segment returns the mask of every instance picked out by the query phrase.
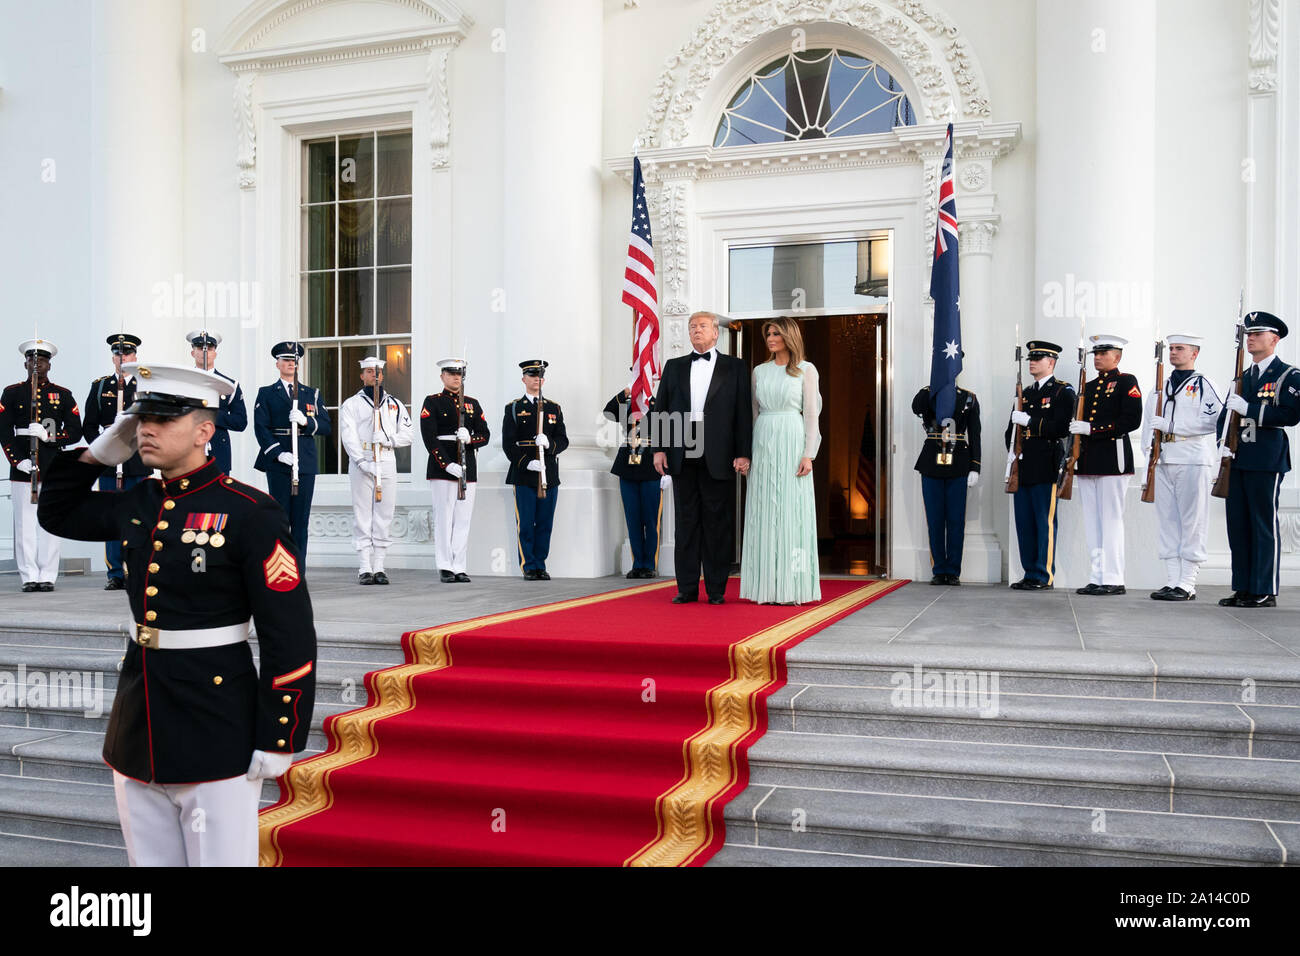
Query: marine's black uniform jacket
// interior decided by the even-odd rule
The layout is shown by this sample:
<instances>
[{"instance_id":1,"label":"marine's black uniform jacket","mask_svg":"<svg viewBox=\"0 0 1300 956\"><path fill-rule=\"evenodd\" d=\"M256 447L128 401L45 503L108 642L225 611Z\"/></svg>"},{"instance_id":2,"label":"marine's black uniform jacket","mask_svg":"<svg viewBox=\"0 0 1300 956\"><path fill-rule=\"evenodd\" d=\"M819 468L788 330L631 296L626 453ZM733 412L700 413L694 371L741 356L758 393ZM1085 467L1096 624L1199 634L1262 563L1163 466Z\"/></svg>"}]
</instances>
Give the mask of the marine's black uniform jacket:
<instances>
[{"instance_id":1,"label":"marine's black uniform jacket","mask_svg":"<svg viewBox=\"0 0 1300 956\"><path fill-rule=\"evenodd\" d=\"M538 473L527 468L529 462L536 460L537 450L535 438L537 430L536 402L525 395L505 405L502 429L503 451L511 462L505 480L506 484L538 487ZM562 412L558 404L543 397L544 409L543 432L550 442L550 447L545 450L544 457L548 488L560 485L557 457L569 444Z\"/></svg>"},{"instance_id":2,"label":"marine's black uniform jacket","mask_svg":"<svg viewBox=\"0 0 1300 956\"><path fill-rule=\"evenodd\" d=\"M121 493L90 490L102 467L79 462L79 450L59 454L45 478L38 507L40 524L54 535L81 540L122 540L130 609L136 622L167 631L224 627L254 620L259 644L260 676L247 642L192 650L144 649L132 640L126 650L105 742L104 759L121 774L146 782L191 783L245 775L254 749L285 754L305 749L314 703L316 642L311 603L284 513L270 496L222 474L213 459L192 473L167 480L149 479ZM185 542L186 524L221 528L222 542Z\"/></svg>"},{"instance_id":3,"label":"marine's black uniform jacket","mask_svg":"<svg viewBox=\"0 0 1300 956\"><path fill-rule=\"evenodd\" d=\"M95 379L86 400L87 407L84 416L84 439L90 443L114 423L119 408L119 377L114 374ZM145 466L137 453L122 465L123 476L148 476L153 470ZM129 375L120 397L122 409L128 409L135 400L137 379Z\"/></svg>"},{"instance_id":4,"label":"marine's black uniform jacket","mask_svg":"<svg viewBox=\"0 0 1300 956\"><path fill-rule=\"evenodd\" d=\"M1094 476L1114 476L1134 473L1134 461L1129 433L1141 427L1143 412L1141 393L1135 376L1115 370L1110 370L1087 382L1085 387L1083 420L1091 423L1091 433L1081 436L1080 455L1075 475Z\"/></svg>"},{"instance_id":5,"label":"marine's black uniform jacket","mask_svg":"<svg viewBox=\"0 0 1300 956\"><path fill-rule=\"evenodd\" d=\"M1241 436L1232 467L1244 471L1264 471L1286 473L1291 470L1289 443L1284 427L1300 424L1300 370L1287 364L1274 354L1271 362L1252 388L1242 387L1242 396L1249 406L1247 415L1237 417ZM1225 405L1221 414L1218 432L1222 434L1229 411ZM1250 367L1243 370L1243 378L1248 378ZM1248 434L1252 435L1252 440L1245 439Z\"/></svg>"},{"instance_id":6,"label":"marine's black uniform jacket","mask_svg":"<svg viewBox=\"0 0 1300 956\"><path fill-rule=\"evenodd\" d=\"M630 412L623 411L627 425L626 434L617 451L611 472L618 477L634 481L660 480L660 476L653 466L653 448L649 447L647 432L655 407L653 395L649 402L647 414L637 422L631 422ZM620 420L620 408L629 409L630 399L623 391L612 397L603 410L605 417L613 421ZM630 457L634 439L641 457L640 464L630 464Z\"/></svg>"},{"instance_id":7,"label":"marine's black uniform jacket","mask_svg":"<svg viewBox=\"0 0 1300 956\"><path fill-rule=\"evenodd\" d=\"M1023 409L1031 419L1027 426L1019 426L1023 432L1022 453L1018 473L1020 486L1026 486L1057 481L1066 453L1065 440L1069 435L1069 424L1074 414L1077 396L1070 384L1060 378L1050 377L1023 389ZM1011 450L1015 427L1009 420L1003 436L1006 447Z\"/></svg>"},{"instance_id":8,"label":"marine's black uniform jacket","mask_svg":"<svg viewBox=\"0 0 1300 956\"><path fill-rule=\"evenodd\" d=\"M81 440L83 431L79 410L71 391L48 381L39 387L35 420L44 423L53 436L53 441L40 443L38 451L38 464L43 480L47 469L61 447L74 444ZM30 458L30 437L14 435L14 430L32 424L30 378L6 387L0 397L0 442L11 466L9 475L10 481L30 483L31 477L15 467L20 462Z\"/></svg>"},{"instance_id":9,"label":"marine's black uniform jacket","mask_svg":"<svg viewBox=\"0 0 1300 956\"><path fill-rule=\"evenodd\" d=\"M918 391L912 402L912 412L922 418L926 432L926 438L914 468L923 475L935 478L963 477L972 472L980 472L981 428L979 406L975 394L966 389L958 387L953 417L953 431L950 436L951 440L946 446L942 439L942 423L937 422L929 387L925 386ZM951 464L939 464L938 455L949 452L952 456Z\"/></svg>"},{"instance_id":10,"label":"marine's black uniform jacket","mask_svg":"<svg viewBox=\"0 0 1300 956\"><path fill-rule=\"evenodd\" d=\"M426 470L426 479L459 480L446 471L446 465L459 461L456 440L439 440L439 435L454 435L459 427L458 396L445 389L439 393L427 396L424 401L420 415L421 437L430 455ZM465 448L465 481L477 482L476 449L487 444L490 439L490 431L485 419L481 403L468 395L464 399L465 426L472 436Z\"/></svg>"}]
</instances>

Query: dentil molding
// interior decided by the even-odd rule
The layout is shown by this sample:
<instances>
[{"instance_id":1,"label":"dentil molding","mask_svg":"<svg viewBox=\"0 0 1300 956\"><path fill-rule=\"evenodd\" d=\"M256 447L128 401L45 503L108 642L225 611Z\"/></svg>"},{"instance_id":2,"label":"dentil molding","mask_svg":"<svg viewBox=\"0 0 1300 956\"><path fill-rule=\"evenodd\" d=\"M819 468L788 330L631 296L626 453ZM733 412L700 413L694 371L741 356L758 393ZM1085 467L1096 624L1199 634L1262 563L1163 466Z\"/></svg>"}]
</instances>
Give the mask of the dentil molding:
<instances>
[{"instance_id":1,"label":"dentil molding","mask_svg":"<svg viewBox=\"0 0 1300 956\"><path fill-rule=\"evenodd\" d=\"M758 38L782 28L824 22L847 25L872 37L903 65L919 93L920 102L912 104L919 116L930 122L988 118L992 111L981 67L954 23L928 0L720 0L679 51L670 57L653 91L640 141L647 147L674 147L687 142L692 114L715 77L734 56Z\"/></svg>"}]
</instances>

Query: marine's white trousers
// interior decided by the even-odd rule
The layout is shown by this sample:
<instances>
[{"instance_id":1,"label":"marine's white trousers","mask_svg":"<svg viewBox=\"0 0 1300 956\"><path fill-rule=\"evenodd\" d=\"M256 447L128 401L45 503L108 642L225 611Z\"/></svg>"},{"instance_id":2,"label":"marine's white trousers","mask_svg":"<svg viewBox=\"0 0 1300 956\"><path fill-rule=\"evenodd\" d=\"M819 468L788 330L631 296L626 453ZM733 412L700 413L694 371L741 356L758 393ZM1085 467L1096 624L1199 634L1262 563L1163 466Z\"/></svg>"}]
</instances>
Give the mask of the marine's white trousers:
<instances>
[{"instance_id":1,"label":"marine's white trousers","mask_svg":"<svg viewBox=\"0 0 1300 956\"><path fill-rule=\"evenodd\" d=\"M467 551L476 484L472 482L466 483L466 498L462 501L458 500L458 481L433 478L430 482L432 494L432 509L437 568L461 574L467 572Z\"/></svg>"},{"instance_id":2,"label":"marine's white trousers","mask_svg":"<svg viewBox=\"0 0 1300 956\"><path fill-rule=\"evenodd\" d=\"M1079 489L1091 569L1089 583L1104 585L1123 585L1125 565L1123 510L1126 490L1131 476L1079 476L1075 478Z\"/></svg>"},{"instance_id":3,"label":"marine's white trousers","mask_svg":"<svg viewBox=\"0 0 1300 956\"><path fill-rule=\"evenodd\" d=\"M250 781L243 776L194 784L143 783L113 771L114 790L130 866L258 866L258 806L263 780Z\"/></svg>"},{"instance_id":4,"label":"marine's white trousers","mask_svg":"<svg viewBox=\"0 0 1300 956\"><path fill-rule=\"evenodd\" d=\"M30 501L30 482L11 482L13 525L13 546L15 559L22 583L35 582L55 583L58 575L60 555L60 539L40 527L37 518L37 505Z\"/></svg>"}]
</instances>

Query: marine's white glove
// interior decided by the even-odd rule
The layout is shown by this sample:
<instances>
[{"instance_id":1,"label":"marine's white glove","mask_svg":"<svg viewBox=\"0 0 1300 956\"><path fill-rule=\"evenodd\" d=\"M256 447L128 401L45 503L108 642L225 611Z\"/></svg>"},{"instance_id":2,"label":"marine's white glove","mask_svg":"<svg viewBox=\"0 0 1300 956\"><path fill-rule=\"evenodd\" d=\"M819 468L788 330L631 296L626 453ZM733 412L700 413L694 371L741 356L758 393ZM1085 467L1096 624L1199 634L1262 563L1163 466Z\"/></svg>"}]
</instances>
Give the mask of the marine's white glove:
<instances>
[{"instance_id":1,"label":"marine's white glove","mask_svg":"<svg viewBox=\"0 0 1300 956\"><path fill-rule=\"evenodd\" d=\"M91 443L89 450L91 455L100 463L107 466L114 466L126 462L137 450L136 416L121 415Z\"/></svg>"},{"instance_id":2,"label":"marine's white glove","mask_svg":"<svg viewBox=\"0 0 1300 956\"><path fill-rule=\"evenodd\" d=\"M1151 420L1151 425L1153 430L1158 430L1163 433L1170 431L1170 422L1168 418L1164 416L1153 416Z\"/></svg>"},{"instance_id":3,"label":"marine's white glove","mask_svg":"<svg viewBox=\"0 0 1300 956\"><path fill-rule=\"evenodd\" d=\"M464 427L457 428L456 434L457 440L463 444L468 444L471 440L471 435L468 429Z\"/></svg>"},{"instance_id":4,"label":"marine's white glove","mask_svg":"<svg viewBox=\"0 0 1300 956\"><path fill-rule=\"evenodd\" d=\"M1011 420L1015 425L1026 426L1030 424L1030 418L1028 413L1017 410L1012 412L1011 416Z\"/></svg>"},{"instance_id":5,"label":"marine's white glove","mask_svg":"<svg viewBox=\"0 0 1300 956\"><path fill-rule=\"evenodd\" d=\"M277 457L277 459L280 463L292 468L296 460L294 455L290 452L282 452Z\"/></svg>"},{"instance_id":6,"label":"marine's white glove","mask_svg":"<svg viewBox=\"0 0 1300 956\"><path fill-rule=\"evenodd\" d=\"M550 443L549 438L543 433L539 433L536 437L536 444L543 449L549 449Z\"/></svg>"},{"instance_id":7,"label":"marine's white glove","mask_svg":"<svg viewBox=\"0 0 1300 956\"><path fill-rule=\"evenodd\" d=\"M1235 455L1233 451L1225 445L1220 449L1220 458L1235 458Z\"/></svg>"},{"instance_id":8,"label":"marine's white glove","mask_svg":"<svg viewBox=\"0 0 1300 956\"><path fill-rule=\"evenodd\" d=\"M447 465L445 469L447 473L458 479L464 474L464 470L458 462L452 462Z\"/></svg>"},{"instance_id":9,"label":"marine's white glove","mask_svg":"<svg viewBox=\"0 0 1300 956\"><path fill-rule=\"evenodd\" d=\"M1080 420L1072 420L1069 425L1069 433L1073 435L1089 435L1091 432L1091 422Z\"/></svg>"},{"instance_id":10,"label":"marine's white glove","mask_svg":"<svg viewBox=\"0 0 1300 956\"><path fill-rule=\"evenodd\" d=\"M969 473L968 472L967 483L968 488L973 488L978 484L979 478L979 473L973 471Z\"/></svg>"},{"instance_id":11,"label":"marine's white glove","mask_svg":"<svg viewBox=\"0 0 1300 956\"><path fill-rule=\"evenodd\" d=\"M527 470L538 472L543 472L543 467L542 463L534 459L528 463Z\"/></svg>"},{"instance_id":12,"label":"marine's white glove","mask_svg":"<svg viewBox=\"0 0 1300 956\"><path fill-rule=\"evenodd\" d=\"M308 422L307 416L297 406L292 406L289 412L289 419L291 423L295 423L300 427L305 427Z\"/></svg>"},{"instance_id":13,"label":"marine's white glove","mask_svg":"<svg viewBox=\"0 0 1300 956\"><path fill-rule=\"evenodd\" d=\"M34 422L26 426L14 429L15 436L34 437L43 442L50 442L50 436L42 423Z\"/></svg>"},{"instance_id":14,"label":"marine's white glove","mask_svg":"<svg viewBox=\"0 0 1300 956\"><path fill-rule=\"evenodd\" d=\"M663 475L660 480L660 485L661 491L671 488L672 483L672 479L670 475Z\"/></svg>"},{"instance_id":15,"label":"marine's white glove","mask_svg":"<svg viewBox=\"0 0 1300 956\"><path fill-rule=\"evenodd\" d=\"M24 459L15 466L19 471L25 474L31 474L34 469L33 462L29 459Z\"/></svg>"},{"instance_id":16,"label":"marine's white glove","mask_svg":"<svg viewBox=\"0 0 1300 956\"><path fill-rule=\"evenodd\" d=\"M1244 416L1249 413L1249 403L1240 395L1234 392L1229 395L1226 404L1230 410Z\"/></svg>"},{"instance_id":17,"label":"marine's white glove","mask_svg":"<svg viewBox=\"0 0 1300 956\"><path fill-rule=\"evenodd\" d=\"M270 753L255 749L246 776L248 780L269 779L275 779L287 772L293 761L293 754Z\"/></svg>"}]
</instances>

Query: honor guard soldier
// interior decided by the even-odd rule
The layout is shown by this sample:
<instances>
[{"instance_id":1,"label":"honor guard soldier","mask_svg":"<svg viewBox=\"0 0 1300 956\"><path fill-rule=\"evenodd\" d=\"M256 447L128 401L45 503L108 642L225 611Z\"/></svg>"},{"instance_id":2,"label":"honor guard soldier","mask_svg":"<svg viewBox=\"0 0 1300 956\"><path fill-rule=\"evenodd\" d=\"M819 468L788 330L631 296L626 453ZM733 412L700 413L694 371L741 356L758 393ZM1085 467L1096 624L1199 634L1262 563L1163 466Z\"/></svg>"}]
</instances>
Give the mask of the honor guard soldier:
<instances>
[{"instance_id":1,"label":"honor guard soldier","mask_svg":"<svg viewBox=\"0 0 1300 956\"><path fill-rule=\"evenodd\" d=\"M443 391L425 397L420 415L422 440L429 454L426 473L431 489L436 558L442 583L470 583L467 571L467 551L477 478L476 451L490 440L490 433L480 402L462 393L467 364L463 358L447 358L438 362Z\"/></svg>"},{"instance_id":2,"label":"honor guard soldier","mask_svg":"<svg viewBox=\"0 0 1300 956\"><path fill-rule=\"evenodd\" d=\"M929 387L925 385L914 397L911 410L923 420L926 437L914 469L920 473L932 561L932 585L959 585L964 537L967 490L978 484L980 469L981 426L978 401L974 393L958 386L952 421L947 423L936 421L935 403Z\"/></svg>"},{"instance_id":3,"label":"honor guard soldier","mask_svg":"<svg viewBox=\"0 0 1300 956\"><path fill-rule=\"evenodd\" d=\"M124 541L127 590L135 625L121 668L102 755L113 772L118 809L130 864L164 866L254 866L258 855L257 813L263 780L284 774L295 752L305 749L313 709L316 647L312 608L297 553L280 507L266 494L224 475L205 451L215 425L219 396L233 392L230 381L193 368L127 364L122 368L139 376L138 400L88 448L64 452L53 462L38 505L41 524L54 534L85 541L116 539ZM129 459L138 450L144 464L162 474L121 493L91 490L104 468ZM256 670L248 641L250 617L256 626L261 670Z\"/></svg>"},{"instance_id":4,"label":"honor guard soldier","mask_svg":"<svg viewBox=\"0 0 1300 956\"><path fill-rule=\"evenodd\" d=\"M650 397L645 416L631 406L629 389L625 389L610 399L604 409L606 419L619 422L624 432L610 472L619 477L620 491L633 561L632 569L625 576L630 579L657 578L660 527L662 511L662 488L672 480L667 476L660 477L653 464L653 450L649 445L648 429L654 409L654 396Z\"/></svg>"},{"instance_id":5,"label":"honor guard soldier","mask_svg":"<svg viewBox=\"0 0 1300 956\"><path fill-rule=\"evenodd\" d=\"M134 403L137 382L133 376L124 375L121 370L123 363L134 363L141 340L138 336L125 333L118 333L107 337L115 372L94 380L87 398L84 419L84 439L92 441L115 421L116 416ZM98 486L101 491L129 489L151 474L151 469L145 466L137 454L100 477ZM105 560L107 571L105 590L122 590L124 586L121 543L115 538L105 543Z\"/></svg>"},{"instance_id":6,"label":"honor guard soldier","mask_svg":"<svg viewBox=\"0 0 1300 956\"><path fill-rule=\"evenodd\" d=\"M14 554L24 592L53 591L59 568L60 548L58 538L44 530L37 521L37 496L47 469L60 447L78 443L82 436L82 425L78 408L70 390L49 382L48 377L52 357L59 351L52 342L35 338L20 345L28 378L5 388L0 398L0 440L10 464Z\"/></svg>"},{"instance_id":7,"label":"honor guard soldier","mask_svg":"<svg viewBox=\"0 0 1300 956\"><path fill-rule=\"evenodd\" d=\"M266 473L269 492L285 511L300 558L305 562L311 504L317 467L316 436L326 437L331 434L331 421L316 389L300 383L297 376L298 364L306 350L300 343L287 341L276 344L272 350L280 376L278 382L260 388L255 402L254 429L259 448L255 468Z\"/></svg>"},{"instance_id":8,"label":"honor guard soldier","mask_svg":"<svg viewBox=\"0 0 1300 956\"><path fill-rule=\"evenodd\" d=\"M505 406L502 430L503 450L510 463L505 483L514 486L520 560L525 580L551 580L544 564L548 554L559 481L557 456L567 448L568 441L561 408L557 403L542 398L541 389L548 363L538 358L519 363L526 394Z\"/></svg>"},{"instance_id":9,"label":"honor guard soldier","mask_svg":"<svg viewBox=\"0 0 1300 956\"><path fill-rule=\"evenodd\" d=\"M1012 498L1020 558L1024 573L1022 579L1011 584L1011 588L1019 590L1051 590L1054 581L1057 519L1057 483L1066 453L1064 445L1076 400L1076 392L1069 383L1053 376L1061 349L1059 345L1043 340L1026 342L1030 373L1035 381L1023 390L1023 410L1013 411L1004 436L1008 450L1008 468L1016 459L1014 447L1015 429L1020 429L1022 449L1018 467L1019 485Z\"/></svg>"},{"instance_id":10,"label":"honor guard soldier","mask_svg":"<svg viewBox=\"0 0 1300 956\"><path fill-rule=\"evenodd\" d=\"M211 372L231 383L234 387L234 392L221 398L215 433L210 445L209 452L223 472L229 474L232 469L232 458L229 431L241 432L246 429L248 421L243 392L238 382L215 368L218 347L222 340L221 334L197 329L186 336L196 368Z\"/></svg>"},{"instance_id":11,"label":"honor guard soldier","mask_svg":"<svg viewBox=\"0 0 1300 956\"><path fill-rule=\"evenodd\" d=\"M1142 444L1144 453L1151 454L1154 429L1161 432L1160 454L1155 469L1154 501L1159 525L1158 538L1159 557L1165 562L1167 584L1149 597L1165 601L1195 600L1198 569L1207 557L1207 538L1210 491L1218 461L1215 438L1223 401L1214 384L1194 369L1203 338L1187 334L1173 334L1166 337L1170 361L1174 368L1163 386L1163 406L1158 417L1155 412L1157 393L1148 398Z\"/></svg>"},{"instance_id":12,"label":"honor guard soldier","mask_svg":"<svg viewBox=\"0 0 1300 956\"><path fill-rule=\"evenodd\" d=\"M361 389L342 403L339 410L341 441L349 459L348 468L353 510L353 541L359 560L359 585L386 585L390 583L384 567L386 552L391 542L389 534L397 495L397 472L396 449L410 446L413 438L412 421L404 405L382 387L385 361L376 357L367 357L360 360Z\"/></svg>"},{"instance_id":13,"label":"honor guard soldier","mask_svg":"<svg viewBox=\"0 0 1300 956\"><path fill-rule=\"evenodd\" d=\"M1226 399L1226 409L1239 414L1239 441L1230 472L1226 511L1227 528L1232 560L1232 596L1218 601L1222 607L1274 607L1280 587L1278 527L1279 493L1283 475L1291 469L1288 438L1284 429L1300 422L1300 372L1274 355L1278 341L1289 333L1285 322L1271 313L1256 311L1245 315L1246 348L1252 360L1243 370L1239 394L1234 391ZM1224 446L1221 454L1230 457L1234 454Z\"/></svg>"},{"instance_id":14,"label":"honor guard soldier","mask_svg":"<svg viewBox=\"0 0 1300 956\"><path fill-rule=\"evenodd\" d=\"M1098 376L1086 383L1083 407L1085 418L1070 422L1069 433L1082 436L1080 455L1076 469L1090 560L1090 583L1075 592L1084 595L1114 595L1126 593L1124 582L1125 561L1123 512L1126 491L1135 467L1129 433L1141 427L1143 407L1137 377L1117 370L1127 339L1112 335L1093 335L1091 352Z\"/></svg>"}]
</instances>

